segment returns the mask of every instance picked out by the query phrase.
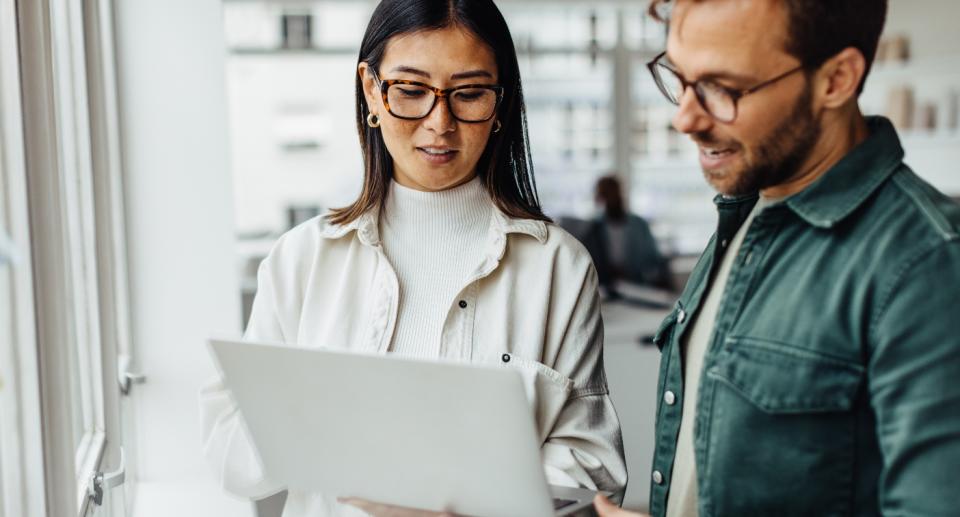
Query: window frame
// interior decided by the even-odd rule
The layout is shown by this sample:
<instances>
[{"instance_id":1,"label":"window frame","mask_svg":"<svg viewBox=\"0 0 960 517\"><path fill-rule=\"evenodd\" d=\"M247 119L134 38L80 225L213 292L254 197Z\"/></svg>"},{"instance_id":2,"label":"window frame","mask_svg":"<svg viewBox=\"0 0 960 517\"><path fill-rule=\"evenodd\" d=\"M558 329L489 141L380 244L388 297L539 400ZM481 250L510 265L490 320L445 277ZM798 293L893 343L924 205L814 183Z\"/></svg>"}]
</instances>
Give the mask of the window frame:
<instances>
[{"instance_id":1,"label":"window frame","mask_svg":"<svg viewBox=\"0 0 960 517\"><path fill-rule=\"evenodd\" d=\"M35 324L32 254L30 248L30 227L27 196L26 159L24 151L23 116L21 100L20 46L18 38L17 7L15 0L0 0L0 106L5 107L0 112L0 227L17 247L15 260L6 266L0 266L0 298L8 302L9 312L4 316L10 323L0 341L0 411L4 416L0 421L0 479L1 514L8 517L23 515L47 515L47 506L44 493L45 479L37 340Z\"/></svg>"},{"instance_id":2,"label":"window frame","mask_svg":"<svg viewBox=\"0 0 960 517\"><path fill-rule=\"evenodd\" d=\"M120 398L118 379L118 350L129 351L126 269L119 139L113 57L111 0L0 0L16 20L18 53L12 63L19 64L20 80L10 84L19 88L20 101L3 105L20 107L25 180L21 194L27 220L22 239L31 249L33 296L24 296L25 304L34 308L30 321L36 330L35 346L21 346L36 351L38 376L33 380L41 395L34 405L40 412L40 454L43 473L39 499L49 515L97 515L88 495L94 473L117 469L121 454ZM72 372L80 377L81 407L74 407L69 379ZM75 440L73 414L81 410L84 434L78 445ZM107 509L106 515L120 512Z\"/></svg>"}]
</instances>

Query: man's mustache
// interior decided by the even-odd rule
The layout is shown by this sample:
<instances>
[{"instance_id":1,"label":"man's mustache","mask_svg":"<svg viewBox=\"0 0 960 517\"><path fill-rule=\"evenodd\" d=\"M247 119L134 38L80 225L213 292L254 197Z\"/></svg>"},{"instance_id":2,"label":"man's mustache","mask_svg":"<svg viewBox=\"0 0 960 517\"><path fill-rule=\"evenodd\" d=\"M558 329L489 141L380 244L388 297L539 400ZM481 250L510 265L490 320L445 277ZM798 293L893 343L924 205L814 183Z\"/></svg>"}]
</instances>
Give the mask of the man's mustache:
<instances>
[{"instance_id":1,"label":"man's mustache","mask_svg":"<svg viewBox=\"0 0 960 517\"><path fill-rule=\"evenodd\" d=\"M719 147L721 146L732 149L739 147L739 144L735 141L724 141L707 132L697 133L691 134L692 140L697 144L703 146L715 146Z\"/></svg>"}]
</instances>

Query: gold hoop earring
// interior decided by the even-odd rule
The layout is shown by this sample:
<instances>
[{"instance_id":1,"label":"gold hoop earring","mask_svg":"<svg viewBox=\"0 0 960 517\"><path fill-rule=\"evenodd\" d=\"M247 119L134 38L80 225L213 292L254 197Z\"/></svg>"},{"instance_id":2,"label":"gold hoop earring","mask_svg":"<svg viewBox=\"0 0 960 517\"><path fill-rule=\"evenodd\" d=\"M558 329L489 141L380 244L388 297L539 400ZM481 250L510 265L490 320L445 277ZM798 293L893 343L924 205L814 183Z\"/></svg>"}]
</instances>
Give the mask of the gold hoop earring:
<instances>
[{"instance_id":1,"label":"gold hoop earring","mask_svg":"<svg viewBox=\"0 0 960 517\"><path fill-rule=\"evenodd\" d=\"M496 120L495 121L495 127L493 131L493 133L499 133L502 128L502 124L498 119Z\"/></svg>"},{"instance_id":2,"label":"gold hoop earring","mask_svg":"<svg viewBox=\"0 0 960 517\"><path fill-rule=\"evenodd\" d=\"M379 116L374 114L375 113L370 113L367 117L366 121L367 121L368 126L372 128L376 128L380 126L380 121Z\"/></svg>"}]
</instances>

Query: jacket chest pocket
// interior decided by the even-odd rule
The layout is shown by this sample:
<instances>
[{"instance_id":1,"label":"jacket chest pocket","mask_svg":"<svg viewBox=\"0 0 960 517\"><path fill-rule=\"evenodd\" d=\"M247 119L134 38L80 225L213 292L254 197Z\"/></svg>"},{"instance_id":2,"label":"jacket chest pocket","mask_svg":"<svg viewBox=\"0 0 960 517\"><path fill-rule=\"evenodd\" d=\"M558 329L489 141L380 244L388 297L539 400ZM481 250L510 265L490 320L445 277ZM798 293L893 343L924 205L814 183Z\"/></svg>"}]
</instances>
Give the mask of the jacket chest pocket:
<instances>
[{"instance_id":1,"label":"jacket chest pocket","mask_svg":"<svg viewBox=\"0 0 960 517\"><path fill-rule=\"evenodd\" d=\"M487 361L495 361L503 367L513 368L520 373L526 395L535 416L538 434L541 442L545 441L561 413L573 388L573 381L557 371L537 361L520 357L506 352Z\"/></svg>"},{"instance_id":2,"label":"jacket chest pocket","mask_svg":"<svg viewBox=\"0 0 960 517\"><path fill-rule=\"evenodd\" d=\"M711 492L710 514L840 515L849 513L853 480L856 421L855 407L861 390L863 367L858 363L848 362L785 344L750 338L728 338L715 361L708 367L707 376L714 383L709 420L699 422L698 440L707 439L706 471L699 476L717 486Z\"/></svg>"}]
</instances>

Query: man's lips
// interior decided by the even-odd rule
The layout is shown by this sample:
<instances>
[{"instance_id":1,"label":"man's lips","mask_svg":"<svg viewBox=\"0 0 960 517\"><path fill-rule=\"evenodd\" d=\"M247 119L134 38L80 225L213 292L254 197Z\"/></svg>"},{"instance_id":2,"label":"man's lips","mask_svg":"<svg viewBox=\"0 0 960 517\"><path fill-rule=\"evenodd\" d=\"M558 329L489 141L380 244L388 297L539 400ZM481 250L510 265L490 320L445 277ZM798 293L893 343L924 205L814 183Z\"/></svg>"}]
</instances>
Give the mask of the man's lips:
<instances>
[{"instance_id":1,"label":"man's lips","mask_svg":"<svg viewBox=\"0 0 960 517\"><path fill-rule=\"evenodd\" d=\"M704 171L717 171L729 166L738 153L738 149L734 147L727 147L720 145L708 145L699 144L699 159L701 167Z\"/></svg>"},{"instance_id":2,"label":"man's lips","mask_svg":"<svg viewBox=\"0 0 960 517\"><path fill-rule=\"evenodd\" d=\"M732 148L716 147L706 147L700 146L700 153L710 158L719 158L731 154L732 154L736 151Z\"/></svg>"}]
</instances>

